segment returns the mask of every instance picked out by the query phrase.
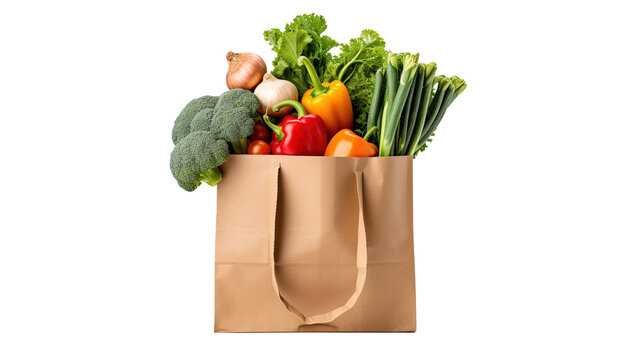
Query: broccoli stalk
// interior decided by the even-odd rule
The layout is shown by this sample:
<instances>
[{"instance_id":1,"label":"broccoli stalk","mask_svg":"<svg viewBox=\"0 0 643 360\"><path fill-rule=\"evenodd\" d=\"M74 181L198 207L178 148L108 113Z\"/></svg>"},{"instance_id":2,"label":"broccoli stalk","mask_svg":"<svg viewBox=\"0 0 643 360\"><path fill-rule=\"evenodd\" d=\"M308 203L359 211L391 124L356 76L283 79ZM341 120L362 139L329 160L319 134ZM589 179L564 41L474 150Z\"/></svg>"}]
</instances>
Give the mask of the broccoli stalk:
<instances>
[{"instance_id":1,"label":"broccoli stalk","mask_svg":"<svg viewBox=\"0 0 643 360\"><path fill-rule=\"evenodd\" d=\"M201 173L199 179L200 182L204 182L211 186L215 186L222 178L221 170L217 167L204 172L206 173Z\"/></svg>"},{"instance_id":2,"label":"broccoli stalk","mask_svg":"<svg viewBox=\"0 0 643 360\"><path fill-rule=\"evenodd\" d=\"M241 154L247 154L248 140L245 136L244 138L238 141L234 142L230 142L231 145L233 149L234 153Z\"/></svg>"}]
</instances>

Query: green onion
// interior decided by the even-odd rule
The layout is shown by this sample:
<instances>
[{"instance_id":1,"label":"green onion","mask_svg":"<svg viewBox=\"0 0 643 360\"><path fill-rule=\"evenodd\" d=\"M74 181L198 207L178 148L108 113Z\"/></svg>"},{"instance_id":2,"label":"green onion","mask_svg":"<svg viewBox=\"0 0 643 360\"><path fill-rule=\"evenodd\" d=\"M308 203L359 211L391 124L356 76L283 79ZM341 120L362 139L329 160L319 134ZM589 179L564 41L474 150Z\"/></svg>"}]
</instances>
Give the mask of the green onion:
<instances>
[{"instance_id":1,"label":"green onion","mask_svg":"<svg viewBox=\"0 0 643 360\"><path fill-rule=\"evenodd\" d=\"M450 82L448 78L443 77L438 81L437 89L434 96L431 100L431 102L428 115L423 128L421 139L424 138L429 129L432 125L435 120L445 98ZM420 144L424 143L420 140Z\"/></svg>"},{"instance_id":2,"label":"green onion","mask_svg":"<svg viewBox=\"0 0 643 360\"><path fill-rule=\"evenodd\" d=\"M444 97L439 110L435 117L432 121L429 127L423 132L423 136L420 140L420 144L424 144L429 138L433 133L439 124L453 98L455 91L455 87L449 79L445 79L446 83L446 88L444 92Z\"/></svg>"},{"instance_id":3,"label":"green onion","mask_svg":"<svg viewBox=\"0 0 643 360\"><path fill-rule=\"evenodd\" d=\"M394 148L396 149L396 154L400 154L403 153L403 150L406 145L406 135L408 127L409 117L410 115L414 97L415 85L420 74L421 67L418 63L418 70L416 76L414 76L409 86L410 88L409 93L407 96L407 100L404 105L404 106L400 120L400 123L396 137L396 144Z\"/></svg>"},{"instance_id":4,"label":"green onion","mask_svg":"<svg viewBox=\"0 0 643 360\"><path fill-rule=\"evenodd\" d=\"M384 94L384 75L382 69L378 69L376 73L375 83L375 87L367 121L366 129L370 129L379 125L375 123L378 121L379 109L380 109ZM372 138L372 142L376 145L378 145L378 138L375 134Z\"/></svg>"},{"instance_id":5,"label":"green onion","mask_svg":"<svg viewBox=\"0 0 643 360\"><path fill-rule=\"evenodd\" d=\"M373 136L371 142L379 146L379 156L409 155L414 156L419 152L424 150L452 102L465 90L467 85L463 80L456 76L448 78L443 75L435 76L437 68L436 63L418 64L419 55L389 53L386 66L377 70L375 80L375 84L366 127Z\"/></svg>"},{"instance_id":6,"label":"green onion","mask_svg":"<svg viewBox=\"0 0 643 360\"><path fill-rule=\"evenodd\" d=\"M408 150L420 107L424 88L425 80L426 64L418 64L418 73L415 80L414 88L412 91L412 97L410 102L408 118L406 120L406 128L400 136L401 142L402 144L398 150L398 154L405 154Z\"/></svg>"},{"instance_id":7,"label":"green onion","mask_svg":"<svg viewBox=\"0 0 643 360\"><path fill-rule=\"evenodd\" d=\"M413 155L420 141L429 109L429 108L433 94L433 86L437 67L435 63L425 64L426 69L425 72L424 85L420 107L409 144L406 155Z\"/></svg>"},{"instance_id":8,"label":"green onion","mask_svg":"<svg viewBox=\"0 0 643 360\"><path fill-rule=\"evenodd\" d=\"M392 103L394 99L397 90L397 86L399 78L398 69L398 60L395 54L389 54L388 59L386 71L387 79L387 99L388 103Z\"/></svg>"},{"instance_id":9,"label":"green onion","mask_svg":"<svg viewBox=\"0 0 643 360\"><path fill-rule=\"evenodd\" d=\"M417 72L418 63L417 62L419 55L405 55L403 62L403 68L393 102L391 104L389 109L385 109L382 125L383 127L381 132L380 145L380 151L379 156L390 156L394 155L394 149L395 137L398 130L401 114L411 87L411 83Z\"/></svg>"}]
</instances>

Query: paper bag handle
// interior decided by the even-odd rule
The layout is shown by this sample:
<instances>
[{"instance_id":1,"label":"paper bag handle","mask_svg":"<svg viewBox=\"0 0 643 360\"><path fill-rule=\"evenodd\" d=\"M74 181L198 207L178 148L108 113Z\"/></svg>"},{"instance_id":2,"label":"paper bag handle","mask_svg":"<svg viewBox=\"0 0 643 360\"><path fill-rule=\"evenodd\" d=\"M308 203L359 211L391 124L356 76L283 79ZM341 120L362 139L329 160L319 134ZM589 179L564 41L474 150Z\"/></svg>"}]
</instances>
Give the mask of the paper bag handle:
<instances>
[{"instance_id":1,"label":"paper bag handle","mask_svg":"<svg viewBox=\"0 0 643 360\"><path fill-rule=\"evenodd\" d=\"M273 289L287 310L299 319L306 324L319 324L331 322L350 309L354 307L364 287L367 270L367 243L364 219L362 169L355 169L355 176L359 209L356 260L357 273L355 289L354 293L348 299L345 304L325 313L316 315L306 316L287 301L280 292L276 277L275 260L275 231L279 176L280 164L276 164L274 168L274 177L275 191L272 192L274 197L274 203L273 216L270 221L270 233L269 237L270 257L270 264Z\"/></svg>"}]
</instances>

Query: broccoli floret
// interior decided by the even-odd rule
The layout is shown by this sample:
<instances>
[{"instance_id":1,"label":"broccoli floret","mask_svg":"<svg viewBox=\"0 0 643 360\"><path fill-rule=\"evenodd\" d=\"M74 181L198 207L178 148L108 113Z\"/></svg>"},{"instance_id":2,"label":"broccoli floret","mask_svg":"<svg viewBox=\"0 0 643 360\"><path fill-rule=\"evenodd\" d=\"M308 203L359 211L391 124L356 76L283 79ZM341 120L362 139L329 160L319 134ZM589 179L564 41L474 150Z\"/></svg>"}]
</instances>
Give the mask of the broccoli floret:
<instances>
[{"instance_id":1,"label":"broccoli floret","mask_svg":"<svg viewBox=\"0 0 643 360\"><path fill-rule=\"evenodd\" d=\"M213 117L214 108L207 108L198 112L192 119L190 127L190 132L197 131L210 131L210 129Z\"/></svg>"},{"instance_id":2,"label":"broccoli floret","mask_svg":"<svg viewBox=\"0 0 643 360\"><path fill-rule=\"evenodd\" d=\"M216 137L212 132L206 131L195 131L182 138L171 153L170 165L171 171L180 186L187 191L193 191L203 182L213 186L217 184L221 179L221 173L218 167L226 161L229 154L228 144L225 141Z\"/></svg>"},{"instance_id":3,"label":"broccoli floret","mask_svg":"<svg viewBox=\"0 0 643 360\"><path fill-rule=\"evenodd\" d=\"M248 137L253 133L254 117L260 106L259 100L251 91L236 89L224 93L221 97L205 96L193 100L187 104L175 122L172 137L175 147L171 154L170 165L172 173L180 186L188 191L193 191L203 182L213 186L221 180L221 173L218 167L226 161L230 151L229 143L235 153L247 153Z\"/></svg>"},{"instance_id":4,"label":"broccoli floret","mask_svg":"<svg viewBox=\"0 0 643 360\"><path fill-rule=\"evenodd\" d=\"M217 138L224 139L232 145L234 152L242 154L247 152L247 146L248 142L247 137L251 135L253 131L254 119L253 117L259 108L260 103L257 97L250 91L241 89L234 89L224 93L220 96L214 109L211 130Z\"/></svg>"},{"instance_id":5,"label":"broccoli floret","mask_svg":"<svg viewBox=\"0 0 643 360\"><path fill-rule=\"evenodd\" d=\"M218 97L212 96L202 96L201 98L194 99L187 104L175 120L174 127L172 131L172 140L175 145L183 138L189 134L191 130L190 128L193 117L200 111L207 108L213 108L216 106Z\"/></svg>"}]
</instances>

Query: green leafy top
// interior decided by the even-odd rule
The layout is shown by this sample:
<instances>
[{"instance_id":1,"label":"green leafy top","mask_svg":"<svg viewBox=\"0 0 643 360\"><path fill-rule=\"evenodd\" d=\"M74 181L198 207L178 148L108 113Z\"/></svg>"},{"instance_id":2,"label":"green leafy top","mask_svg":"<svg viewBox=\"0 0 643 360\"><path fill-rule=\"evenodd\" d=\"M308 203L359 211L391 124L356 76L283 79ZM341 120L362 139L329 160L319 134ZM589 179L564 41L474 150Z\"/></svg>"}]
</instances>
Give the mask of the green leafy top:
<instances>
[{"instance_id":1,"label":"green leafy top","mask_svg":"<svg viewBox=\"0 0 643 360\"><path fill-rule=\"evenodd\" d=\"M323 77L324 81L331 81L336 79L344 82L350 94L353 107L354 121L354 128L357 133L363 135L366 130L366 124L372 98L375 81L375 75L378 69L385 66L387 59L387 52L385 48L385 42L377 32L369 29L364 29L359 37L351 39L348 43L340 45L341 53L333 58L329 66L325 69Z\"/></svg>"},{"instance_id":2,"label":"green leafy top","mask_svg":"<svg viewBox=\"0 0 643 360\"><path fill-rule=\"evenodd\" d=\"M339 80L345 83L350 95L353 108L355 131L360 134L364 133L373 92L376 70L386 65L387 53L385 49L385 42L376 31L368 29L363 30L359 37L351 39L348 43L341 44L322 33L328 28L324 17L316 14L306 14L295 17L292 22L286 25L283 31L275 28L265 31L264 36L277 54L273 62L274 69L272 73L275 77L292 82L297 87L300 97L307 90L313 87L312 81L304 69L296 63L299 56L306 56L311 62L323 81ZM339 44L341 51L339 55L334 56L328 52Z\"/></svg>"},{"instance_id":3,"label":"green leafy top","mask_svg":"<svg viewBox=\"0 0 643 360\"><path fill-rule=\"evenodd\" d=\"M273 69L272 73L275 77L291 81L297 87L300 97L307 90L313 86L304 69L297 64L297 59L302 55L307 57L313 64L316 69L324 69L333 57L328 51L337 45L337 42L331 38L322 34L327 28L326 21L322 15L306 14L295 17L292 22L286 25L284 31L275 28L264 31L264 37L269 43L277 54L273 62Z\"/></svg>"},{"instance_id":4,"label":"green leafy top","mask_svg":"<svg viewBox=\"0 0 643 360\"><path fill-rule=\"evenodd\" d=\"M338 56L334 57L324 73L324 78L346 82L350 81L351 75L360 70L374 73L385 64L387 52L384 48L385 42L376 31L368 29L364 29L359 37L351 39L348 44L340 44L341 53Z\"/></svg>"}]
</instances>

